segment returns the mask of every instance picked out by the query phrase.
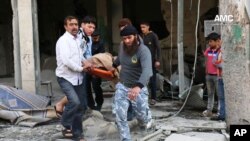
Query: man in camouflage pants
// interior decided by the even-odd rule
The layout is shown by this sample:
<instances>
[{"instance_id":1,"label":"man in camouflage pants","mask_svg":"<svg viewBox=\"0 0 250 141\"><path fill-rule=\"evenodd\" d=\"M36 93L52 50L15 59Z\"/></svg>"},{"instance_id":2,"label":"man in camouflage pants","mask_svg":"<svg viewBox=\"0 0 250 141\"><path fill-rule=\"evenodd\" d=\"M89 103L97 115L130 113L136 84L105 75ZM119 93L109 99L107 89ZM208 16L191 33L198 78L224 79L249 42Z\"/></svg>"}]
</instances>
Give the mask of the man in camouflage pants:
<instances>
[{"instance_id":1,"label":"man in camouflage pants","mask_svg":"<svg viewBox=\"0 0 250 141\"><path fill-rule=\"evenodd\" d=\"M149 93L148 92L147 85L149 80L152 75L152 69L151 54L149 50L145 45L140 42L136 28L131 25L127 25L120 33L122 37L123 44L120 45L119 53L116 59L113 64L114 67L121 65L120 78L120 82L116 85L116 89L114 101L114 109L116 116L116 122L119 130L120 136L121 141L131 141L130 132L127 119L127 111L129 106L129 102L131 102L136 115L137 120L144 125L147 129L151 127L152 123L152 119L148 104L148 97Z\"/></svg>"}]
</instances>

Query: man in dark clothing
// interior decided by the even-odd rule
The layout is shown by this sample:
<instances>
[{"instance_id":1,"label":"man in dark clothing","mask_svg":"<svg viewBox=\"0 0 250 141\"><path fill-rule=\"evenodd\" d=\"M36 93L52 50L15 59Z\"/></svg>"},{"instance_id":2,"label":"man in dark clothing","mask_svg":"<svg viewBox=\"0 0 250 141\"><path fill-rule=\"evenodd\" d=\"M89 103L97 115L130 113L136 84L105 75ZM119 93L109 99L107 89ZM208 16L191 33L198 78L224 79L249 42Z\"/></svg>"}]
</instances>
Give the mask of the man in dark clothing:
<instances>
[{"instance_id":1,"label":"man in dark clothing","mask_svg":"<svg viewBox=\"0 0 250 141\"><path fill-rule=\"evenodd\" d=\"M104 100L103 97L103 91L101 87L101 85L102 79L98 77L87 74L87 80L86 85L88 97L88 106L92 109L100 111ZM97 32L97 28L92 35L92 46L91 48L92 56L99 53L104 53L105 51L104 45L102 41L100 39L100 35L98 31ZM93 89L95 93L95 101L94 101L92 93L91 84L92 84Z\"/></svg>"},{"instance_id":2,"label":"man in dark clothing","mask_svg":"<svg viewBox=\"0 0 250 141\"><path fill-rule=\"evenodd\" d=\"M153 75L150 79L151 93L151 98L150 103L151 105L155 105L156 103L156 84L156 69L160 67L160 50L158 37L154 32L150 30L150 26L148 22L141 22L140 27L142 32L141 36L145 45L148 47L151 53L152 59L152 67Z\"/></svg>"}]
</instances>

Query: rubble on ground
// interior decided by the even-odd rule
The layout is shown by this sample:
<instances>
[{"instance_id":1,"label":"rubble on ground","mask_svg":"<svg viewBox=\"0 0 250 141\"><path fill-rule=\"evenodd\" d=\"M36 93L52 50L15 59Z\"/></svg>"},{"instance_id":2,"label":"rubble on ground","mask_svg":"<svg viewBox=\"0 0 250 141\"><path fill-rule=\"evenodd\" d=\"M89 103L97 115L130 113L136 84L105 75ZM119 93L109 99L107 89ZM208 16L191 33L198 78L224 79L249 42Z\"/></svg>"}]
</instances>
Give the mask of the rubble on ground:
<instances>
[{"instance_id":1,"label":"rubble on ground","mask_svg":"<svg viewBox=\"0 0 250 141\"><path fill-rule=\"evenodd\" d=\"M199 109L191 105L186 105L184 109L177 115L173 116L179 110L184 101L167 98L157 102L156 105L150 106L152 114L155 121L155 127L150 130L146 130L140 129L136 120L129 122L131 129L131 135L133 140L142 141L155 141L159 140L172 141L178 141L177 139L189 141L188 139L200 141L206 141L207 136L212 137L217 141L225 141L230 138L226 131L226 126L225 122L219 121L211 121L210 119L200 116L203 109ZM16 125L9 121L8 120L0 119L0 141L45 141L68 141L66 139L62 139L60 119L55 119L38 124L31 127L26 127L22 125ZM115 118L111 110L112 97L105 97L104 104L101 112L95 111L91 111L86 114L83 124L85 136L88 141L115 141L119 140L119 136L115 122ZM54 97L52 103L53 106L63 95L56 83L56 79L52 77L47 77L55 73L52 71L48 70L42 72L44 80L50 79L53 83L53 89ZM110 93L114 90L108 81L102 84L106 89L105 94ZM198 90L194 97L202 100L200 96L200 90ZM44 87L42 91L46 92L48 88ZM192 95L188 102L192 103ZM162 94L162 98L166 96L166 94Z\"/></svg>"}]
</instances>

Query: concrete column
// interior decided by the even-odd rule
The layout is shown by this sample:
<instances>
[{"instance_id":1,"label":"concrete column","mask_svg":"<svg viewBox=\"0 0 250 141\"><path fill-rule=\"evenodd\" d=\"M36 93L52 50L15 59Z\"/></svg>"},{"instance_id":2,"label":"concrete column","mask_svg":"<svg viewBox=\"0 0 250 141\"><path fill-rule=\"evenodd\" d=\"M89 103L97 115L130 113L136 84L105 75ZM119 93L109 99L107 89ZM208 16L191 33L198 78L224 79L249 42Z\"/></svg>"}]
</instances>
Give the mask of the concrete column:
<instances>
[{"instance_id":1,"label":"concrete column","mask_svg":"<svg viewBox=\"0 0 250 141\"><path fill-rule=\"evenodd\" d=\"M34 52L35 72L35 83L36 93L40 93L41 82L40 73L40 55L39 44L39 40L38 23L38 19L37 4L37 0L32 0L32 15L33 31L33 48Z\"/></svg>"},{"instance_id":2,"label":"concrete column","mask_svg":"<svg viewBox=\"0 0 250 141\"><path fill-rule=\"evenodd\" d=\"M183 22L184 18L183 20L184 8L184 2L183 0L179 0L178 3L178 14L177 31L177 36L178 34L177 38L178 54L178 67L179 83L179 94L183 93L184 89L184 58L183 41Z\"/></svg>"},{"instance_id":3,"label":"concrete column","mask_svg":"<svg viewBox=\"0 0 250 141\"><path fill-rule=\"evenodd\" d=\"M18 7L17 5L18 11L18 24L19 28L20 54L21 68L22 88L25 90L32 92L37 92L36 83L36 73L35 60L35 56L39 56L39 54L35 53L34 46L35 45L34 40L34 31L33 14L32 16L33 8L33 0L18 0Z\"/></svg>"},{"instance_id":4,"label":"concrete column","mask_svg":"<svg viewBox=\"0 0 250 141\"><path fill-rule=\"evenodd\" d=\"M233 15L233 22L226 22L228 21L223 22L222 27L221 35L222 39L222 49L223 53L222 56L224 60L223 69L223 74L225 94L226 110L226 117L227 125L236 124L249 124L250 120L250 102L249 104L250 98L249 92L250 90L250 60L249 55L250 49L249 45L250 31L250 21L248 17L245 9L244 0L237 0L239 1L231 0L220 0L220 15Z\"/></svg>"},{"instance_id":5,"label":"concrete column","mask_svg":"<svg viewBox=\"0 0 250 141\"><path fill-rule=\"evenodd\" d=\"M245 0L245 4L246 10L249 18L250 20L250 1L249 0Z\"/></svg>"},{"instance_id":6,"label":"concrete column","mask_svg":"<svg viewBox=\"0 0 250 141\"><path fill-rule=\"evenodd\" d=\"M121 39L120 41L120 32L118 27L118 23L119 21L123 16L122 1L120 0L112 0L112 15L113 13L112 18L112 34L113 32L112 39L115 52L116 50L117 52L117 47L120 43Z\"/></svg>"},{"instance_id":7,"label":"concrete column","mask_svg":"<svg viewBox=\"0 0 250 141\"><path fill-rule=\"evenodd\" d=\"M21 90L22 86L21 75L21 71L20 54L20 47L19 38L19 34L18 13L17 4L18 6L18 0L11 0L12 7L13 13L13 36L14 52L14 70L15 86L16 88L20 88Z\"/></svg>"}]
</instances>

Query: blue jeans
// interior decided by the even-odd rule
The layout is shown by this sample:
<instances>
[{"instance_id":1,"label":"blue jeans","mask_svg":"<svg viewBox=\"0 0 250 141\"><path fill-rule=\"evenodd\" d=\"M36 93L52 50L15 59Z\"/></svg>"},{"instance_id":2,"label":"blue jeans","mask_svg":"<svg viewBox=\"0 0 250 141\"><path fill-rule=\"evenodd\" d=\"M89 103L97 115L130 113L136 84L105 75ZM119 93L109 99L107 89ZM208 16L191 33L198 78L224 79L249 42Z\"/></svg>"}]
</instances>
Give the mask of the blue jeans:
<instances>
[{"instance_id":1,"label":"blue jeans","mask_svg":"<svg viewBox=\"0 0 250 141\"><path fill-rule=\"evenodd\" d=\"M74 86L68 81L63 78L61 78L57 77L57 80L62 90L65 94L68 100L68 102L65 106L62 116L61 120L61 124L66 128L68 129L72 129L73 135L73 137L77 137L82 136L83 132L82 125L82 121L85 110L86 112L87 106L87 97L85 87L85 82L84 80L82 84L75 86Z\"/></svg>"},{"instance_id":2,"label":"blue jeans","mask_svg":"<svg viewBox=\"0 0 250 141\"><path fill-rule=\"evenodd\" d=\"M221 119L225 119L225 103L224 88L224 83L222 78L219 78L218 81L218 95L220 106L219 118Z\"/></svg>"},{"instance_id":3,"label":"blue jeans","mask_svg":"<svg viewBox=\"0 0 250 141\"><path fill-rule=\"evenodd\" d=\"M214 100L215 92L219 93L218 92L218 79L217 75L206 75L206 83L207 87L208 99L207 110L211 112L212 112L214 105ZM219 107L219 105L217 106ZM219 108L217 109L219 110Z\"/></svg>"}]
</instances>

